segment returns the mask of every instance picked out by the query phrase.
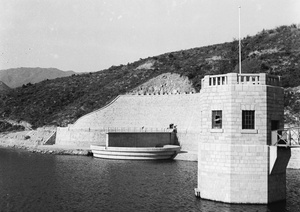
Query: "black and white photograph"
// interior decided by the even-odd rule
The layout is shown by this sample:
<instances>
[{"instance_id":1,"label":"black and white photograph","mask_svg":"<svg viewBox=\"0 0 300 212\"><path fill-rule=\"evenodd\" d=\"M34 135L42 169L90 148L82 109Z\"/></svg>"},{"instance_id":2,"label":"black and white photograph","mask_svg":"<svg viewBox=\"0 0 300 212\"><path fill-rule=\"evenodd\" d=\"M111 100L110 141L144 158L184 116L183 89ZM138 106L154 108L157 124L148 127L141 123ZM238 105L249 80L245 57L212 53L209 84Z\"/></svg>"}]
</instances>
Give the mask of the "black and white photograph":
<instances>
[{"instance_id":1,"label":"black and white photograph","mask_svg":"<svg viewBox=\"0 0 300 212\"><path fill-rule=\"evenodd\" d=\"M300 0L0 0L0 212L88 211L103 212L300 212Z\"/></svg>"}]
</instances>

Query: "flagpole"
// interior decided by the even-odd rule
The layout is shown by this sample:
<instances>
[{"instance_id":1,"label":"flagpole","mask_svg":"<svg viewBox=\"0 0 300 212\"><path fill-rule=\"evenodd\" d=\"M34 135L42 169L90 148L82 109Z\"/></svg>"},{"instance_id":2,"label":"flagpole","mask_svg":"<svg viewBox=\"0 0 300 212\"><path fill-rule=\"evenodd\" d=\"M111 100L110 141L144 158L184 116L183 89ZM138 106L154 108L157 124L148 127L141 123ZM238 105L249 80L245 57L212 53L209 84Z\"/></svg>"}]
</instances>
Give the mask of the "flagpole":
<instances>
[{"instance_id":1,"label":"flagpole","mask_svg":"<svg viewBox=\"0 0 300 212\"><path fill-rule=\"evenodd\" d=\"M240 27L241 29L240 24L240 14L241 6L239 6L239 74L241 74L241 30Z\"/></svg>"}]
</instances>

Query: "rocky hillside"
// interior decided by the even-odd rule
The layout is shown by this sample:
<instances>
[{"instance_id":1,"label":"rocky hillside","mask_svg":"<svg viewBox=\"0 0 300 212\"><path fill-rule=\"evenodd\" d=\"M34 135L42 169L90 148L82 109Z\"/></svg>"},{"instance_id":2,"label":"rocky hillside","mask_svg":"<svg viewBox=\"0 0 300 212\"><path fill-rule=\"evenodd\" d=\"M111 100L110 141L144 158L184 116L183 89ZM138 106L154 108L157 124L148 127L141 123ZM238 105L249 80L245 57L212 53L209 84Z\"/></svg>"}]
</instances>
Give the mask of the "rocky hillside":
<instances>
[{"instance_id":1,"label":"rocky hillside","mask_svg":"<svg viewBox=\"0 0 300 212\"><path fill-rule=\"evenodd\" d=\"M25 85L29 83L37 83L47 79L54 79L59 77L63 77L70 76L76 72L70 71L62 71L58 69L54 68L25 68L21 67L23 68L16 68L4 70L0 70L0 81L4 82L7 85L12 88L21 87L19 86Z\"/></svg>"},{"instance_id":2,"label":"rocky hillside","mask_svg":"<svg viewBox=\"0 0 300 212\"><path fill-rule=\"evenodd\" d=\"M155 94L168 94L187 93L194 93L196 92L192 84L188 78L189 77L178 75L180 74L172 73L165 73L153 78L148 81L128 92L128 94L136 94L140 95Z\"/></svg>"},{"instance_id":3,"label":"rocky hillside","mask_svg":"<svg viewBox=\"0 0 300 212\"><path fill-rule=\"evenodd\" d=\"M113 66L106 70L50 80L45 80L36 84L28 84L12 90L8 93L0 95L0 114L2 118L18 121L24 120L36 127L51 124L62 126L72 123L81 116L105 105L118 95L128 93L174 92L198 92L201 87L201 80L205 74L221 74L237 71L238 61L238 40L226 43L178 51L147 58L125 65ZM296 25L291 25L269 30L264 30L253 36L248 36L242 40L242 65L243 73L251 73L262 72L281 76L282 84L285 88L300 86L300 28ZM285 105L288 110L286 121L292 122L298 121L294 118L298 110L298 96L287 88ZM180 87L184 81L187 86Z\"/></svg>"}]
</instances>

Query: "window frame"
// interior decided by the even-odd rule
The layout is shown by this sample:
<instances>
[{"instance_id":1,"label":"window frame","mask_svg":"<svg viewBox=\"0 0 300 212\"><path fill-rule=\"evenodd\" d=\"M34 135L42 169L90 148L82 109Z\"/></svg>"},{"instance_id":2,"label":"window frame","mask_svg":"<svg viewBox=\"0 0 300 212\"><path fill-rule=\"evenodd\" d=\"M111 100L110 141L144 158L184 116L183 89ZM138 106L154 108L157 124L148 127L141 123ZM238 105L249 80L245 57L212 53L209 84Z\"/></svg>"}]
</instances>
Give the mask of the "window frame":
<instances>
[{"instance_id":1,"label":"window frame","mask_svg":"<svg viewBox=\"0 0 300 212\"><path fill-rule=\"evenodd\" d=\"M242 130L255 130L255 110L242 110Z\"/></svg>"},{"instance_id":2,"label":"window frame","mask_svg":"<svg viewBox=\"0 0 300 212\"><path fill-rule=\"evenodd\" d=\"M211 129L222 129L223 125L222 127L222 118L223 120L222 114L222 110L212 110L212 114L211 112L212 116L211 121L213 122L211 122L212 124ZM216 118L218 115L219 123L217 123Z\"/></svg>"}]
</instances>

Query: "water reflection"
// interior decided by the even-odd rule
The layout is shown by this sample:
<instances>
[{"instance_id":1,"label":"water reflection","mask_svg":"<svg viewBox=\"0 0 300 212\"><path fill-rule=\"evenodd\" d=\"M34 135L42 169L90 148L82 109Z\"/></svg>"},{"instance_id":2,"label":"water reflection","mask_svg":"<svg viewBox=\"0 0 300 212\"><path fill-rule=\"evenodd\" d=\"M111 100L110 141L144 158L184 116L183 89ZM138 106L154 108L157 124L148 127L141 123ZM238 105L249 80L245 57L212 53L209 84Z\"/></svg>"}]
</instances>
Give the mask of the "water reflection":
<instances>
[{"instance_id":1,"label":"water reflection","mask_svg":"<svg viewBox=\"0 0 300 212\"><path fill-rule=\"evenodd\" d=\"M194 196L194 189L197 185L197 163L181 161L130 161L104 160L87 157L43 155L14 150L0 149L0 211L120 211L200 211L204 212L213 211L235 212L246 211L270 212L279 211L300 211L299 200L300 170L287 170L287 201L269 205L248 205L228 204L199 199Z\"/></svg>"},{"instance_id":2,"label":"water reflection","mask_svg":"<svg viewBox=\"0 0 300 212\"><path fill-rule=\"evenodd\" d=\"M252 212L281 212L286 211L286 205L285 201L280 202L267 205L243 204L229 204L217 202L206 200L200 199L200 204L199 211L211 211L230 212L239 212L243 211Z\"/></svg>"}]
</instances>

